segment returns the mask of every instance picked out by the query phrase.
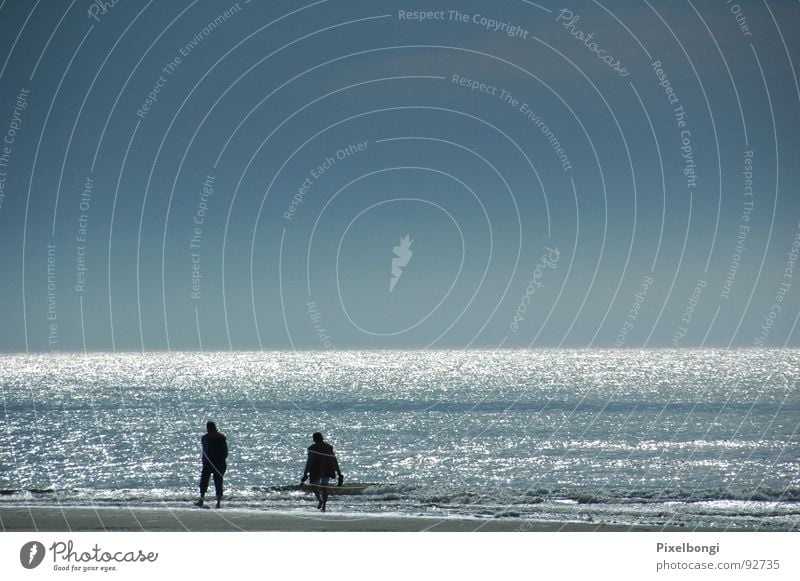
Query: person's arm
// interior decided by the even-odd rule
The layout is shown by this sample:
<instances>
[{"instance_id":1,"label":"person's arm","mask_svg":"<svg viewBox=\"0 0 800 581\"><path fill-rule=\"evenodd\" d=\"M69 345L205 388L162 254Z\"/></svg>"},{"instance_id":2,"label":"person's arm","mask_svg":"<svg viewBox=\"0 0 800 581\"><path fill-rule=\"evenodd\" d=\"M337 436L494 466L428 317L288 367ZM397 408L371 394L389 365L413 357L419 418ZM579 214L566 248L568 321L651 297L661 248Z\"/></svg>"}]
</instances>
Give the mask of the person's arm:
<instances>
[{"instance_id":1,"label":"person's arm","mask_svg":"<svg viewBox=\"0 0 800 581\"><path fill-rule=\"evenodd\" d=\"M301 479L301 484L305 482L308 478L313 462L312 456L313 452L309 451L302 478Z\"/></svg>"},{"instance_id":2,"label":"person's arm","mask_svg":"<svg viewBox=\"0 0 800 581\"><path fill-rule=\"evenodd\" d=\"M225 436L223 436L222 439L222 454L223 460L226 460L228 456L228 451L227 440Z\"/></svg>"},{"instance_id":3,"label":"person's arm","mask_svg":"<svg viewBox=\"0 0 800 581\"><path fill-rule=\"evenodd\" d=\"M339 466L338 460L335 454L332 449L332 454L334 470L338 475L337 485L342 486L344 480L344 476Z\"/></svg>"}]
</instances>

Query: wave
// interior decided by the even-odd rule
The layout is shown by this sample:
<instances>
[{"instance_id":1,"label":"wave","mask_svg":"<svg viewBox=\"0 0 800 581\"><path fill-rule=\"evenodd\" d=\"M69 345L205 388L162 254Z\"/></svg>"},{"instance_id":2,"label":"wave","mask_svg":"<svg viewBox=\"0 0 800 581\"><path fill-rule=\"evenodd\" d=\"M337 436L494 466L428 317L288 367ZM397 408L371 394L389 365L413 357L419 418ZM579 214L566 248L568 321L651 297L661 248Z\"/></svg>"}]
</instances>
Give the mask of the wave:
<instances>
[{"instance_id":1,"label":"wave","mask_svg":"<svg viewBox=\"0 0 800 581\"><path fill-rule=\"evenodd\" d=\"M351 483L352 491L331 497L332 508L339 514L426 516L440 518L495 518L563 522L585 522L672 527L774 530L800 530L800 488L777 489L762 487L746 490L707 489L701 490L675 489L554 489L540 488L529 490L489 488L467 490L456 487L393 483ZM183 488L71 489L30 488L0 490L0 506L86 506L132 508L182 508L191 506L196 497L196 490ZM313 505L313 498L306 488L294 484L286 485L226 489L224 504L227 509L260 510L303 513Z\"/></svg>"},{"instance_id":2,"label":"wave","mask_svg":"<svg viewBox=\"0 0 800 581\"><path fill-rule=\"evenodd\" d=\"M328 490L335 495L360 496L373 501L414 500L430 504L477 504L512 501L519 504L536 504L549 501L569 501L579 504L618 504L683 503L723 501L800 503L800 487L778 489L764 486L739 490L720 488L698 489L651 489L637 488L571 489L567 488L519 490L508 488L481 488L466 490L453 487L410 484L346 482L342 487L331 485ZM193 490L156 488L122 488L74 489L31 488L27 489L0 489L0 497L35 498L82 499L100 501L153 500L178 500L193 496ZM229 489L228 496L244 498L263 498L304 495L312 489L307 485L292 484L273 486L255 486L242 489Z\"/></svg>"}]
</instances>

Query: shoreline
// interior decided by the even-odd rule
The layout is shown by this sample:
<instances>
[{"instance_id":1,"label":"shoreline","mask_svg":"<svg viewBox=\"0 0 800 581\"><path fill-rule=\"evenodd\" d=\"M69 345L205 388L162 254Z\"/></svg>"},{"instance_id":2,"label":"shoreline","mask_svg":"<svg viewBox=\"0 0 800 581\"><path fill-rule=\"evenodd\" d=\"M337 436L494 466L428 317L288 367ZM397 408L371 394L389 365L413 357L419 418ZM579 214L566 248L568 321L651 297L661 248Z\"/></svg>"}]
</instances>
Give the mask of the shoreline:
<instances>
[{"instance_id":1,"label":"shoreline","mask_svg":"<svg viewBox=\"0 0 800 581\"><path fill-rule=\"evenodd\" d=\"M718 529L688 529L684 527L662 527L585 522L538 521L518 519L443 518L389 514L385 515L365 515L306 512L286 512L237 509L224 509L123 507L27 506L0 506L0 529L4 532L233 532L237 531L258 532L264 531L287 532L501 532L693 532L708 531L725 532Z\"/></svg>"}]
</instances>

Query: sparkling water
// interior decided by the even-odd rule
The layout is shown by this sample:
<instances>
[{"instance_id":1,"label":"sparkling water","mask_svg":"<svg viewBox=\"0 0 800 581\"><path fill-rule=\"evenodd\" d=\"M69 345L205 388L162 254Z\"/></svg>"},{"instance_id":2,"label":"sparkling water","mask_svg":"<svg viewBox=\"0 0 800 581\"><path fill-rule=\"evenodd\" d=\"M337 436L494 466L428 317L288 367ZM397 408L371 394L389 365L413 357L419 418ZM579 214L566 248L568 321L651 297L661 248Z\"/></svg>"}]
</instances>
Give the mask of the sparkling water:
<instances>
[{"instance_id":1,"label":"sparkling water","mask_svg":"<svg viewBox=\"0 0 800 581\"><path fill-rule=\"evenodd\" d=\"M225 508L313 512L314 502L297 489L312 431L321 431L334 446L347 483L370 483L361 493L334 497L329 511L451 517L489 517L694 527L800 529L800 395L797 388L800 365L799 350L588 350L344 351L0 355L3 445L0 449L0 503L185 507L198 495L200 440L206 420L214 420L229 442Z\"/></svg>"}]
</instances>

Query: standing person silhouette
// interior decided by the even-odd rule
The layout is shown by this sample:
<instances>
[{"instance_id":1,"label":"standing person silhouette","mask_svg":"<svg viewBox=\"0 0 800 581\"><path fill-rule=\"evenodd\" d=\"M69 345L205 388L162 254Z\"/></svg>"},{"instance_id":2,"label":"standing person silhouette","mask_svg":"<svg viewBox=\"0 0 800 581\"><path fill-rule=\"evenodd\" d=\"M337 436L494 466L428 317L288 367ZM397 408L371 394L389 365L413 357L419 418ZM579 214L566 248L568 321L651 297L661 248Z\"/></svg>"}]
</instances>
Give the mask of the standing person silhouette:
<instances>
[{"instance_id":1,"label":"standing person silhouette","mask_svg":"<svg viewBox=\"0 0 800 581\"><path fill-rule=\"evenodd\" d=\"M312 436L314 444L308 447L308 456L301 482L302 485L310 476L310 483L315 496L318 501L318 509L325 513L329 489L328 482L338 474L338 486L342 485L344 477L339 467L333 448L329 443L325 442L321 433L315 432Z\"/></svg>"},{"instance_id":2,"label":"standing person silhouette","mask_svg":"<svg viewBox=\"0 0 800 581\"><path fill-rule=\"evenodd\" d=\"M220 508L221 501L223 494L223 477L226 470L226 461L228 454L228 450L226 436L217 430L216 424L212 421L208 421L206 425L207 433L201 437L202 457L202 466L200 482L200 498L195 504L200 507L204 506L204 498L208 488L210 477L213 476L216 498L216 508Z\"/></svg>"}]
</instances>

